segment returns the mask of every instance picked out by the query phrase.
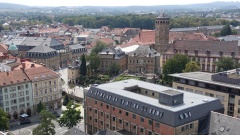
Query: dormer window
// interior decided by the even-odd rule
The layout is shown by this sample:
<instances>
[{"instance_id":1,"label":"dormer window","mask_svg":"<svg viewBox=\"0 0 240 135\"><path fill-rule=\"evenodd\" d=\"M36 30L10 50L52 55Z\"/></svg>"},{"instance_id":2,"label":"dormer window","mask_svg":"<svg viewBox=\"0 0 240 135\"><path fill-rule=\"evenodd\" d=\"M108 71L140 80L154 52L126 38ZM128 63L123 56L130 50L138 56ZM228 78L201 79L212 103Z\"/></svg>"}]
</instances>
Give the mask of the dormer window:
<instances>
[{"instance_id":1,"label":"dormer window","mask_svg":"<svg viewBox=\"0 0 240 135\"><path fill-rule=\"evenodd\" d=\"M220 57L223 57L223 52L221 50L219 53Z\"/></svg>"},{"instance_id":2,"label":"dormer window","mask_svg":"<svg viewBox=\"0 0 240 135\"><path fill-rule=\"evenodd\" d=\"M196 56L198 56L198 50L194 50L195 57Z\"/></svg>"},{"instance_id":3,"label":"dormer window","mask_svg":"<svg viewBox=\"0 0 240 135\"><path fill-rule=\"evenodd\" d=\"M206 52L207 56L210 56L211 54L211 53L208 49Z\"/></svg>"},{"instance_id":4,"label":"dormer window","mask_svg":"<svg viewBox=\"0 0 240 135\"><path fill-rule=\"evenodd\" d=\"M231 52L231 56L234 57L235 57L235 52Z\"/></svg>"},{"instance_id":5,"label":"dormer window","mask_svg":"<svg viewBox=\"0 0 240 135\"><path fill-rule=\"evenodd\" d=\"M188 55L188 50L186 48L184 51L185 55Z\"/></svg>"}]
</instances>

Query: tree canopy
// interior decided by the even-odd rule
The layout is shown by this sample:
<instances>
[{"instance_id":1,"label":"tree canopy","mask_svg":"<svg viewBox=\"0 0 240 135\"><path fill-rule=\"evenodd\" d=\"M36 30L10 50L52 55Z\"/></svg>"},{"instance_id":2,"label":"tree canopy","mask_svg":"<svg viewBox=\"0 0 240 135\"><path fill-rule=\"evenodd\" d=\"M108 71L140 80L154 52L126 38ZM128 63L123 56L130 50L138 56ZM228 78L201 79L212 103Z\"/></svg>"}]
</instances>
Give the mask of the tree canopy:
<instances>
[{"instance_id":1,"label":"tree canopy","mask_svg":"<svg viewBox=\"0 0 240 135\"><path fill-rule=\"evenodd\" d=\"M39 113L43 110L45 110L45 107L41 101L40 101L38 105L37 106L37 112Z\"/></svg>"},{"instance_id":2,"label":"tree canopy","mask_svg":"<svg viewBox=\"0 0 240 135\"><path fill-rule=\"evenodd\" d=\"M64 98L63 105L66 106L69 102L70 101L67 93Z\"/></svg>"},{"instance_id":3,"label":"tree canopy","mask_svg":"<svg viewBox=\"0 0 240 135\"><path fill-rule=\"evenodd\" d=\"M77 104L75 104L71 101L70 101L67 106L66 108L68 109L62 112L63 116L59 118L61 119L58 120L58 122L61 127L63 126L68 128L68 129L72 128L72 127L77 125L77 123L79 123L83 118L79 115L81 114L80 110L76 109L80 106Z\"/></svg>"},{"instance_id":4,"label":"tree canopy","mask_svg":"<svg viewBox=\"0 0 240 135\"><path fill-rule=\"evenodd\" d=\"M4 111L1 107L0 109L0 131L8 130L9 128L9 120L7 116L9 115L5 112Z\"/></svg>"},{"instance_id":5,"label":"tree canopy","mask_svg":"<svg viewBox=\"0 0 240 135\"><path fill-rule=\"evenodd\" d=\"M92 53L87 57L87 59L89 62L90 69L93 73L98 70L98 69L100 65L100 58L98 54Z\"/></svg>"},{"instance_id":6,"label":"tree canopy","mask_svg":"<svg viewBox=\"0 0 240 135\"><path fill-rule=\"evenodd\" d=\"M55 129L55 125L52 122L53 119L55 119L55 116L49 112L45 110L43 110L43 112L42 110L40 114L41 116L41 122L36 128L35 127L33 131L33 135L55 135L56 133L54 127Z\"/></svg>"},{"instance_id":7,"label":"tree canopy","mask_svg":"<svg viewBox=\"0 0 240 135\"><path fill-rule=\"evenodd\" d=\"M110 76L115 75L117 75L120 69L120 65L119 64L114 62L114 63L111 64L108 68L108 72Z\"/></svg>"},{"instance_id":8,"label":"tree canopy","mask_svg":"<svg viewBox=\"0 0 240 135\"><path fill-rule=\"evenodd\" d=\"M107 48L107 44L103 43L105 42L97 41L96 44L96 46L92 48L91 53L93 53L97 54L103 50L105 48Z\"/></svg>"},{"instance_id":9,"label":"tree canopy","mask_svg":"<svg viewBox=\"0 0 240 135\"><path fill-rule=\"evenodd\" d=\"M231 30L230 25L225 25L227 26L224 26L220 33L220 37L221 36L231 35L232 33L232 28Z\"/></svg>"},{"instance_id":10,"label":"tree canopy","mask_svg":"<svg viewBox=\"0 0 240 135\"><path fill-rule=\"evenodd\" d=\"M173 82L172 81L172 77L169 77L168 74L178 73L182 73L185 68L187 63L189 62L189 58L186 55L178 54L176 55L172 58L168 59L164 65L163 66L163 73L162 71L163 77L163 81L167 83Z\"/></svg>"},{"instance_id":11,"label":"tree canopy","mask_svg":"<svg viewBox=\"0 0 240 135\"><path fill-rule=\"evenodd\" d=\"M185 69L184 68L183 72L191 72L200 71L200 67L196 62L192 61L192 62L187 63Z\"/></svg>"},{"instance_id":12,"label":"tree canopy","mask_svg":"<svg viewBox=\"0 0 240 135\"><path fill-rule=\"evenodd\" d=\"M217 63L216 61L217 71L220 72L225 71L233 69L237 67L237 65L232 58L226 57L222 57L222 59L221 57Z\"/></svg>"},{"instance_id":13,"label":"tree canopy","mask_svg":"<svg viewBox=\"0 0 240 135\"><path fill-rule=\"evenodd\" d=\"M80 68L80 75L86 76L87 73L86 60L84 53L82 56Z\"/></svg>"}]
</instances>

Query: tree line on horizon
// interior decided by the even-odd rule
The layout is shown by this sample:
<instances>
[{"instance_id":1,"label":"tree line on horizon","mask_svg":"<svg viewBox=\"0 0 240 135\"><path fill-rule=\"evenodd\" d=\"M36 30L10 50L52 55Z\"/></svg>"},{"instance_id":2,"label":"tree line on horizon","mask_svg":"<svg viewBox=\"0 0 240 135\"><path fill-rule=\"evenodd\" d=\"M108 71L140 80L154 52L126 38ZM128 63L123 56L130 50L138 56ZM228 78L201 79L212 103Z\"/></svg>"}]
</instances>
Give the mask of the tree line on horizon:
<instances>
[{"instance_id":1,"label":"tree line on horizon","mask_svg":"<svg viewBox=\"0 0 240 135\"><path fill-rule=\"evenodd\" d=\"M111 28L125 28L127 27L145 29L154 29L155 27L155 20L156 16L152 14L144 15L137 15L130 14L126 15L108 16L85 16L87 15L81 16L58 16L53 19L57 22L61 22L70 26L79 25L83 25L83 27L88 28L99 28L103 26L107 26ZM234 20L231 21L219 19L212 17L207 18L195 17L177 17L175 18L170 18L170 29L173 28L196 27L199 26L224 25L230 25L237 26L240 24L238 21Z\"/></svg>"}]
</instances>

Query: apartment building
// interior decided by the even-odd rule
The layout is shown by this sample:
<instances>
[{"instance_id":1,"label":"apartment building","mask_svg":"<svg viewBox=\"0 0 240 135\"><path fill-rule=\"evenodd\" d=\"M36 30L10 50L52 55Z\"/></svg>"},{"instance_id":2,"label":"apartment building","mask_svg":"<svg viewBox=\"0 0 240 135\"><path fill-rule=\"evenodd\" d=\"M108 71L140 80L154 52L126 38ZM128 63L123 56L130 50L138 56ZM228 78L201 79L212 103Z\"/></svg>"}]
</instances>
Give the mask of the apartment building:
<instances>
[{"instance_id":1,"label":"apartment building","mask_svg":"<svg viewBox=\"0 0 240 135\"><path fill-rule=\"evenodd\" d=\"M40 101L45 105L47 110L50 110L61 107L61 99L62 85L60 75L53 71L43 66L39 66L38 64L33 63L29 66L25 65L27 64L25 63L31 64L30 63L29 62L23 63L23 67L26 74L28 76L32 83L33 92L33 96L34 114L36 111L36 106Z\"/></svg>"},{"instance_id":2,"label":"apartment building","mask_svg":"<svg viewBox=\"0 0 240 135\"><path fill-rule=\"evenodd\" d=\"M127 57L123 51L119 48L118 47L115 47L111 48L107 48L102 50L99 54L101 62L100 65L100 71L103 72L108 72L109 67L114 63L118 63L120 67L120 72L121 72L127 69Z\"/></svg>"},{"instance_id":3,"label":"apartment building","mask_svg":"<svg viewBox=\"0 0 240 135\"><path fill-rule=\"evenodd\" d=\"M224 114L231 116L240 118L240 86L239 88L240 81L240 77L239 75L240 69L235 69L233 70L228 71L212 74L214 73L199 72L181 73L171 74L171 75L174 79L174 81L172 87L178 89L195 93L212 97L219 98L224 107Z\"/></svg>"},{"instance_id":4,"label":"apartment building","mask_svg":"<svg viewBox=\"0 0 240 135\"><path fill-rule=\"evenodd\" d=\"M86 93L85 98L85 131L89 134L93 134L101 130L106 129L112 130L114 131L125 130L134 134L141 135L183 135L190 134L194 135L201 134L207 134L208 132L207 123L210 111L214 111L223 113L223 107L219 99L193 93L182 91L159 85L136 80L130 79L127 80L92 86Z\"/></svg>"},{"instance_id":5,"label":"apartment building","mask_svg":"<svg viewBox=\"0 0 240 135\"><path fill-rule=\"evenodd\" d=\"M32 88L31 81L24 72L23 70L13 70L15 71L5 72L0 72L0 107L3 108L4 111L8 113L8 115L11 120L15 120L19 118L19 114L20 115L25 113L31 116L33 112L33 107Z\"/></svg>"}]
</instances>

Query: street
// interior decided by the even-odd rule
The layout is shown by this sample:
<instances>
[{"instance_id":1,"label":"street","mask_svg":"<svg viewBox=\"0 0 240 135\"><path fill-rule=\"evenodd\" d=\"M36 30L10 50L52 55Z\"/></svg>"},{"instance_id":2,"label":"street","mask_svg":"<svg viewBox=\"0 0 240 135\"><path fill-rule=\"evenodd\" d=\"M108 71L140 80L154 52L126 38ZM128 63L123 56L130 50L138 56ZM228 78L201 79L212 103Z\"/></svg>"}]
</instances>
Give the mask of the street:
<instances>
[{"instance_id":1,"label":"street","mask_svg":"<svg viewBox=\"0 0 240 135\"><path fill-rule=\"evenodd\" d=\"M8 130L14 134L19 135L32 135L32 132L35 127L37 127L40 122L40 115L33 115L35 116L31 116L30 119L33 122L30 124L21 125L17 124L20 122L14 122L10 124L10 130ZM63 90L67 92L68 93L73 94L79 97L83 97L82 90L83 92L82 88L78 87L74 87L75 91L73 89L69 89L68 86L67 81L68 83L67 68L65 68L58 71L58 72L61 76L61 77L64 81L65 82L63 86L62 85ZM65 127L60 127L56 120L53 120L53 122L55 126L56 135L62 135L69 130ZM83 119L81 122L77 124L76 128L80 129L80 130L84 131L84 124ZM64 106L61 107L63 108L55 110L60 114L64 110L66 110L66 107ZM82 106L80 107L81 113L82 118L84 113Z\"/></svg>"}]
</instances>

